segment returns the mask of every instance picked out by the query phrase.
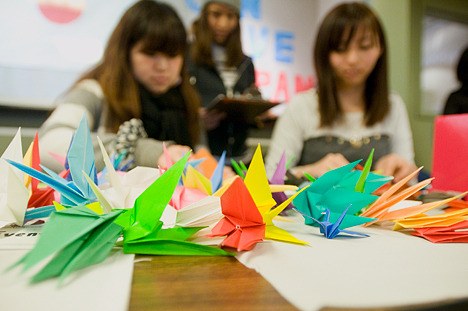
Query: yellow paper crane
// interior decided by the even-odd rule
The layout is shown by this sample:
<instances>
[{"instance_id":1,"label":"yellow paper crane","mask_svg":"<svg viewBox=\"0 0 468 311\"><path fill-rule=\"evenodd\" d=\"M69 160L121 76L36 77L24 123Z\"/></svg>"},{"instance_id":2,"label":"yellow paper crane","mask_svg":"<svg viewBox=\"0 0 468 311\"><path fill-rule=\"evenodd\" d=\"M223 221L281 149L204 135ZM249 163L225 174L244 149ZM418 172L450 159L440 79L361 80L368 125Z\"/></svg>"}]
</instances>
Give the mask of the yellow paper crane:
<instances>
[{"instance_id":1,"label":"yellow paper crane","mask_svg":"<svg viewBox=\"0 0 468 311\"><path fill-rule=\"evenodd\" d=\"M254 201L262 216L266 226L265 238L268 239L305 245L307 242L298 239L285 230L274 225L273 219L286 208L299 193L306 189L306 187L297 192L281 204L274 208L276 202L272 196L272 191L268 181L260 145L258 145L251 161L244 181ZM289 190L291 187L287 185L283 188L278 185L274 185L274 190L281 191Z\"/></svg>"}]
</instances>

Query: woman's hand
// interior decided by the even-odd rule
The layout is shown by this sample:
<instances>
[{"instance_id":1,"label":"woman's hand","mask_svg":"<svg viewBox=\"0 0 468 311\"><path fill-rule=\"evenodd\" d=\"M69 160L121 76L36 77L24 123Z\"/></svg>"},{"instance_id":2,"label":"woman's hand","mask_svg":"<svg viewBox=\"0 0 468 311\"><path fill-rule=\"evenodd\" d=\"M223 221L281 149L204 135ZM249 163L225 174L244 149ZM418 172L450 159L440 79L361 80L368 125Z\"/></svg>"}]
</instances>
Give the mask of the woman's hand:
<instances>
[{"instance_id":1,"label":"woman's hand","mask_svg":"<svg viewBox=\"0 0 468 311\"><path fill-rule=\"evenodd\" d=\"M330 170L343 166L350 162L341 154L337 153L328 154L320 160L312 164L301 166L297 166L290 171L298 178L303 177L305 173L307 173L314 177L319 177Z\"/></svg>"},{"instance_id":2,"label":"woman's hand","mask_svg":"<svg viewBox=\"0 0 468 311\"><path fill-rule=\"evenodd\" d=\"M394 153L382 157L376 162L375 167L375 171L380 174L388 176L394 176L394 182L397 182L416 170L418 168L414 164L409 162L399 155Z\"/></svg>"},{"instance_id":3,"label":"woman's hand","mask_svg":"<svg viewBox=\"0 0 468 311\"><path fill-rule=\"evenodd\" d=\"M200 108L199 113L200 117L204 124L205 129L207 130L211 130L218 127L220 123L227 115L225 112L223 112L216 110L208 110L205 108Z\"/></svg>"},{"instance_id":4,"label":"woman's hand","mask_svg":"<svg viewBox=\"0 0 468 311\"><path fill-rule=\"evenodd\" d=\"M223 180L226 180L231 178L237 175L232 168L228 166L224 166L223 173Z\"/></svg>"},{"instance_id":5,"label":"woman's hand","mask_svg":"<svg viewBox=\"0 0 468 311\"><path fill-rule=\"evenodd\" d=\"M181 145L171 145L166 148L169 155L170 160L174 163L181 159L185 154L191 150L191 148L187 146ZM166 155L164 152L159 158L157 164L159 167L163 168L167 168Z\"/></svg>"}]
</instances>

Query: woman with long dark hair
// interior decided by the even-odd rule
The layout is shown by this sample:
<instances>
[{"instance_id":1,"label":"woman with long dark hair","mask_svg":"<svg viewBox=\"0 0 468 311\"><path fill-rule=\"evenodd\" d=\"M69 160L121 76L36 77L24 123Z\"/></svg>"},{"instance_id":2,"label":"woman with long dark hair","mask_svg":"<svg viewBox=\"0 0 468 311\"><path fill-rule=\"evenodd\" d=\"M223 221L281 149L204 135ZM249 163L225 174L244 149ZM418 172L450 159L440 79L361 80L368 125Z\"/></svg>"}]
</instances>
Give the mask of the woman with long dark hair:
<instances>
[{"instance_id":1,"label":"woman with long dark hair","mask_svg":"<svg viewBox=\"0 0 468 311\"><path fill-rule=\"evenodd\" d=\"M199 17L192 25L193 38L189 53L189 65L188 69L191 77L191 81L201 96L203 108L209 105L217 96L222 94L229 97L242 94L255 87L255 79L254 66L251 59L243 53L241 40L240 17L240 0L235 0L205 1ZM217 156L221 155L223 151L227 152L228 157L242 157L247 149L245 142L248 135L248 125L244 123L227 119L224 113L217 111L208 111L201 108L201 116L207 132L208 144L212 153Z\"/></svg>"},{"instance_id":2,"label":"woman with long dark hair","mask_svg":"<svg viewBox=\"0 0 468 311\"><path fill-rule=\"evenodd\" d=\"M306 173L318 177L329 170L359 159L366 159L374 147L374 169L385 175L394 176L395 182L406 176L415 169L413 143L411 131L405 105L400 97L388 91L387 70L387 48L383 29L377 15L364 3L343 3L331 10L325 17L319 28L316 39L313 58L318 84L317 88L297 95L289 104L287 109L275 126L267 158L267 165L270 171L277 164L284 150L294 166L290 171L297 177L302 177Z\"/></svg>"},{"instance_id":3,"label":"woman with long dark hair","mask_svg":"<svg viewBox=\"0 0 468 311\"><path fill-rule=\"evenodd\" d=\"M180 18L171 6L151 0L143 0L137 2L126 11L109 38L102 60L94 67L83 75L59 101L57 107L41 128L40 132L41 154L42 161L45 165L58 170L62 169L51 156L51 152L65 156L71 138L83 115L87 117L90 128L104 141L109 149L126 155L135 161L135 165L156 166L162 153L162 142L167 141L169 151L176 161L179 156L200 143L201 132L198 113L200 102L197 92L191 85L184 67L184 58L187 47L187 37L185 28Z\"/></svg>"}]
</instances>

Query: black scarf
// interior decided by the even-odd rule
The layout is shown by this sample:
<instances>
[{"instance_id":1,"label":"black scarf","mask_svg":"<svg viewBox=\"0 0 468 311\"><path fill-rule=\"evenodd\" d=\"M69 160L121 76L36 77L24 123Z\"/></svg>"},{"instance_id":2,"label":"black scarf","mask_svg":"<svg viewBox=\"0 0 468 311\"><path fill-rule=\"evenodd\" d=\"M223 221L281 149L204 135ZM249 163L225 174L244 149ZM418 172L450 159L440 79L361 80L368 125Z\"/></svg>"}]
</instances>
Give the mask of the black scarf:
<instances>
[{"instance_id":1,"label":"black scarf","mask_svg":"<svg viewBox=\"0 0 468 311\"><path fill-rule=\"evenodd\" d=\"M187 119L187 111L181 90L180 85L174 87L170 89L165 93L160 95L155 95L149 92L147 89L140 85L140 96L142 111L141 119L145 129L149 137L161 141L174 141L178 144L193 147L189 133Z\"/></svg>"}]
</instances>

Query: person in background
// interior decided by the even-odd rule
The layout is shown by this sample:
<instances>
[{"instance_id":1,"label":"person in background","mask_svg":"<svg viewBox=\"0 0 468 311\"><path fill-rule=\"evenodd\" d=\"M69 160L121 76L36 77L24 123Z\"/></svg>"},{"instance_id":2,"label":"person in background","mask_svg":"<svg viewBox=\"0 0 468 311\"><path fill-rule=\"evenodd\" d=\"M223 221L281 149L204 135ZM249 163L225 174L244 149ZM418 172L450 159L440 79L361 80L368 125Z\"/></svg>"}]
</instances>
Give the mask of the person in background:
<instances>
[{"instance_id":1,"label":"person in background","mask_svg":"<svg viewBox=\"0 0 468 311\"><path fill-rule=\"evenodd\" d=\"M255 77L254 66L251 59L243 53L241 40L240 17L240 0L217 0L215 1L205 1L199 17L195 20L192 26L193 38L189 52L189 62L188 69L191 81L198 91L201 97L203 107L207 107L220 93L229 97L242 94L255 88ZM206 129L209 148L215 156L220 156L225 149L228 157L242 157L246 152L247 148L245 143L248 135L248 125L241 122L234 122L226 118L226 114L219 111L202 108L200 114Z\"/></svg>"},{"instance_id":2,"label":"person in background","mask_svg":"<svg viewBox=\"0 0 468 311\"><path fill-rule=\"evenodd\" d=\"M184 58L187 48L187 37L185 28L180 18L171 6L151 0L143 0L137 2L126 11L113 31L106 46L102 60L94 67L84 74L59 100L56 108L40 129L41 160L44 165L57 171L63 169L62 165L55 160L51 152L65 157L71 138L84 114L87 119L96 148L97 168L102 167L101 153L97 146L96 134L105 143L106 148L119 154L123 154L137 165L153 167L166 164L162 155L164 141L173 161L177 160L185 153L199 144L202 138L199 117L200 100L198 94L189 82L189 78L184 68Z\"/></svg>"},{"instance_id":3,"label":"person in background","mask_svg":"<svg viewBox=\"0 0 468 311\"><path fill-rule=\"evenodd\" d=\"M303 177L305 172L317 178L329 170L359 159L366 160L372 149L375 148L373 169L382 174L394 176L394 180L398 181L416 169L414 162L413 140L405 105L398 95L389 93L387 77L387 48L383 29L377 16L365 3L341 3L328 13L319 27L316 39L313 58L318 82L318 87L299 94L294 97L275 125L266 161L268 174L273 172L283 152L292 162L291 173L297 178Z\"/></svg>"},{"instance_id":4,"label":"person in background","mask_svg":"<svg viewBox=\"0 0 468 311\"><path fill-rule=\"evenodd\" d=\"M461 55L456 69L457 79L461 84L460 88L451 93L448 98L445 105L444 109L443 114L457 114L468 113L468 48L467 46Z\"/></svg>"}]
</instances>

